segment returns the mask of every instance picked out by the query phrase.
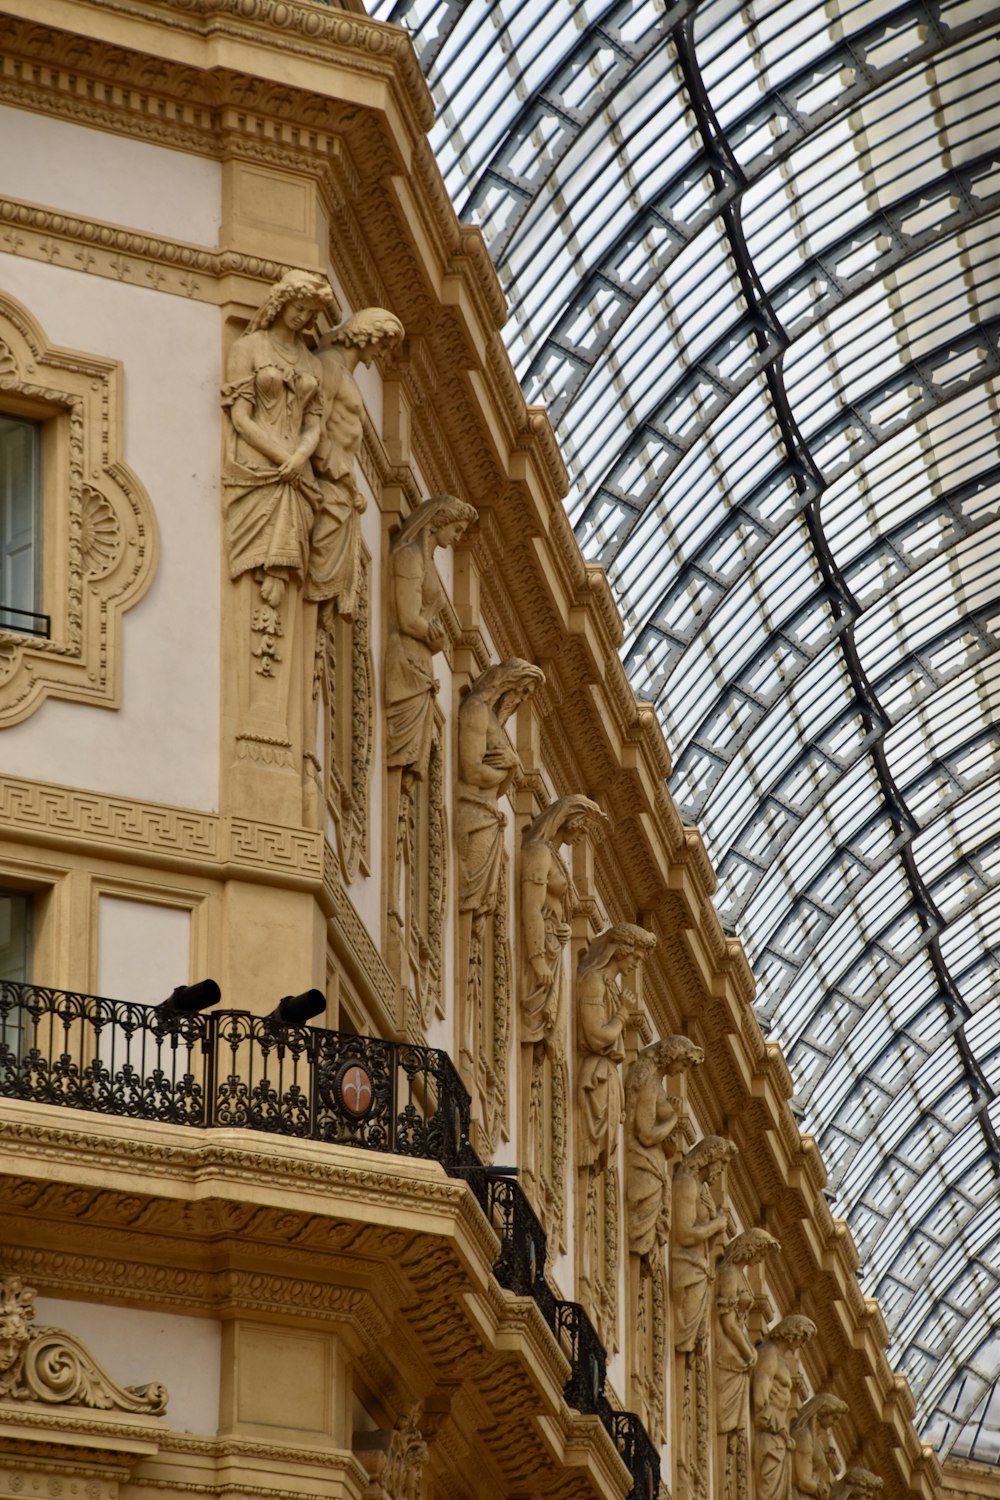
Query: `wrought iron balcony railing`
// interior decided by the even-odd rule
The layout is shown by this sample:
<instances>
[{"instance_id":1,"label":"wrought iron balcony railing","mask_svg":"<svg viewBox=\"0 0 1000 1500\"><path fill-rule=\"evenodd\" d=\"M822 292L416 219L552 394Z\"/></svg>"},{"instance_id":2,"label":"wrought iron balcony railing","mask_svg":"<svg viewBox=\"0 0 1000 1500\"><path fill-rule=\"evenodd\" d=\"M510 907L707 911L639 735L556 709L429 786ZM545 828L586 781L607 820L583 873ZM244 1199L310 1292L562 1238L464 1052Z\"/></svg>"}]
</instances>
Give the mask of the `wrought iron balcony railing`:
<instances>
[{"instance_id":1,"label":"wrought iron balcony railing","mask_svg":"<svg viewBox=\"0 0 1000 1500\"><path fill-rule=\"evenodd\" d=\"M240 1128L432 1159L468 1184L501 1242L494 1272L500 1284L516 1294L533 1297L572 1369L563 1394L568 1403L600 1418L633 1478L629 1500L656 1500L659 1490L659 1455L636 1414L612 1409L605 1392L606 1353L583 1306L557 1298L546 1280L546 1233L519 1183L484 1166L469 1143L470 1097L448 1055L438 1049L283 1022L238 1011L207 1011L192 1013L0 980L0 1097L184 1126Z\"/></svg>"},{"instance_id":2,"label":"wrought iron balcony railing","mask_svg":"<svg viewBox=\"0 0 1000 1500\"><path fill-rule=\"evenodd\" d=\"M185 1126L241 1128L432 1159L446 1166L457 1163L469 1128L469 1097L448 1055L436 1049L306 1026L292 1026L237 1010L178 1014L153 1006L0 981L0 1096Z\"/></svg>"}]
</instances>

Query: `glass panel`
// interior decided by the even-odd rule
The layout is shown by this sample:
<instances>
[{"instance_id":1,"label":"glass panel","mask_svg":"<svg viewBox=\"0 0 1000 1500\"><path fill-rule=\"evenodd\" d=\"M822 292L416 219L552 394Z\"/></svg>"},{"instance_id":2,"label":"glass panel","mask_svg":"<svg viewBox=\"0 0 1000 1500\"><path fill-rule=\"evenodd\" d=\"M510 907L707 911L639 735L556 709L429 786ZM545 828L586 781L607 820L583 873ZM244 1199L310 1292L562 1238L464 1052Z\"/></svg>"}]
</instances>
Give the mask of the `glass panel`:
<instances>
[{"instance_id":1,"label":"glass panel","mask_svg":"<svg viewBox=\"0 0 1000 1500\"><path fill-rule=\"evenodd\" d=\"M38 545L38 463L39 429L37 424L0 413L0 629L31 630L36 623L31 617L37 609Z\"/></svg>"}]
</instances>

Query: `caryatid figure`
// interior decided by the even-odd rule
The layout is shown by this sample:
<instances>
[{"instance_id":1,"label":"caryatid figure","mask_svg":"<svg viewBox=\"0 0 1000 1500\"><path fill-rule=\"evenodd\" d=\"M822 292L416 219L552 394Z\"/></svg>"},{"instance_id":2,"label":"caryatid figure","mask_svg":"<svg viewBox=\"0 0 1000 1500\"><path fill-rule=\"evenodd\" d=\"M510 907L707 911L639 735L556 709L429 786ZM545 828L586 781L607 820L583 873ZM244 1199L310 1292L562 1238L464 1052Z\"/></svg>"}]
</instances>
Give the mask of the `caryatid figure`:
<instances>
[{"instance_id":1,"label":"caryatid figure","mask_svg":"<svg viewBox=\"0 0 1000 1500\"><path fill-rule=\"evenodd\" d=\"M405 334L401 321L384 308L372 307L360 310L320 337L315 350L321 365L325 419L322 438L315 451L314 468L324 482L322 501L313 518L305 598L333 604L340 614L351 616L354 611L359 581L361 550L360 516L367 503L355 480L355 466L364 437L364 402L354 377L359 364L368 365L379 351L390 351L400 344Z\"/></svg>"},{"instance_id":2,"label":"caryatid figure","mask_svg":"<svg viewBox=\"0 0 1000 1500\"><path fill-rule=\"evenodd\" d=\"M559 847L601 834L606 818L599 806L584 795L569 795L556 800L523 829L520 871L520 902L522 953L520 1003L522 1066L527 1108L523 1115L522 1158L534 1189L536 1206L545 1227L561 1241L564 1232L566 1199L568 1083L565 1055L564 948L572 931L569 922L572 881Z\"/></svg>"},{"instance_id":3,"label":"caryatid figure","mask_svg":"<svg viewBox=\"0 0 1000 1500\"><path fill-rule=\"evenodd\" d=\"M433 705L438 686L432 670L433 657L445 643L442 615L447 601L433 558L436 548L452 546L477 519L475 508L452 496L439 496L421 502L404 522L391 542L389 559L388 628L384 670L387 730L386 764L404 775L417 780L426 778L432 742L434 715Z\"/></svg>"},{"instance_id":4,"label":"caryatid figure","mask_svg":"<svg viewBox=\"0 0 1000 1500\"><path fill-rule=\"evenodd\" d=\"M763 1229L753 1228L738 1235L726 1245L716 1273L715 1288L716 1325L713 1358L713 1375L716 1398L716 1430L725 1443L723 1494L725 1500L749 1500L749 1477L750 1382L758 1354L749 1337L748 1321L755 1302L755 1295L746 1274L747 1267L760 1262L768 1255L780 1252L779 1242Z\"/></svg>"},{"instance_id":5,"label":"caryatid figure","mask_svg":"<svg viewBox=\"0 0 1000 1500\"><path fill-rule=\"evenodd\" d=\"M635 968L657 946L654 934L632 923L622 923L601 932L581 955L578 963L576 993L579 1058L577 1098L579 1128L577 1166L588 1171L607 1171L616 1158L617 1139L624 1112L624 1094L620 1066L624 1059L623 1034L629 1013L638 1007L634 995L620 987L621 977Z\"/></svg>"},{"instance_id":6,"label":"caryatid figure","mask_svg":"<svg viewBox=\"0 0 1000 1500\"><path fill-rule=\"evenodd\" d=\"M630 1253L647 1258L668 1241L671 1218L671 1206L668 1162L679 1151L677 1138L682 1122L680 1101L667 1094L663 1079L703 1063L704 1051L684 1036L672 1035L654 1042L642 1050L628 1072L625 1088L626 1218Z\"/></svg>"},{"instance_id":7,"label":"caryatid figure","mask_svg":"<svg viewBox=\"0 0 1000 1500\"><path fill-rule=\"evenodd\" d=\"M729 1227L729 1214L716 1205L712 1189L737 1151L735 1143L723 1137L707 1136L695 1144L684 1156L674 1173L672 1188L673 1220L671 1235L671 1289L674 1320L674 1344L679 1353L689 1353L704 1345L707 1334L711 1289L723 1239Z\"/></svg>"},{"instance_id":8,"label":"caryatid figure","mask_svg":"<svg viewBox=\"0 0 1000 1500\"><path fill-rule=\"evenodd\" d=\"M790 1431L794 1446L792 1462L792 1500L828 1500L839 1470L839 1460L831 1438L833 1424L848 1412L848 1405L830 1392L820 1392L807 1400L794 1418Z\"/></svg>"},{"instance_id":9,"label":"caryatid figure","mask_svg":"<svg viewBox=\"0 0 1000 1500\"><path fill-rule=\"evenodd\" d=\"M799 1379L798 1350L816 1334L816 1325L808 1318L799 1314L791 1314L782 1319L770 1330L757 1348L757 1360L752 1377L752 1410L754 1434L754 1456L755 1500L791 1500L793 1439L791 1435L791 1412L796 1385Z\"/></svg>"}]
</instances>

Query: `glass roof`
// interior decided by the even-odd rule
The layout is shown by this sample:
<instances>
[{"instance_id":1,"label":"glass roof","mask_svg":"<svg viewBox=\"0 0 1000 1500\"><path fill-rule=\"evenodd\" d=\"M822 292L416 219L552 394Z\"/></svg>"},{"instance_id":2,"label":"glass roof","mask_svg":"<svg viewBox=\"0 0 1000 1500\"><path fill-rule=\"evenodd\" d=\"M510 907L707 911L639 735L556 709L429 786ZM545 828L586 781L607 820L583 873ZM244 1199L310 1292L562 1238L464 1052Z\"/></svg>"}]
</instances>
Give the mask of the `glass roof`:
<instances>
[{"instance_id":1,"label":"glass roof","mask_svg":"<svg viewBox=\"0 0 1000 1500\"><path fill-rule=\"evenodd\" d=\"M460 216L481 226L511 305L504 338L528 399L548 404L571 474L568 509L586 556L605 564L627 625L623 656L637 693L655 701L675 760L672 789L686 817L698 822L720 874L719 913L741 935L758 978L760 1022L788 1053L804 1126L819 1138L836 1204L860 1246L863 1289L883 1302L895 1363L910 1377L922 1430L941 1450L1000 1463L1000 1267L1000 1145L1000 136L1000 4L984 0L769 0L375 0L373 14L409 28L439 109L431 140Z\"/></svg>"}]
</instances>

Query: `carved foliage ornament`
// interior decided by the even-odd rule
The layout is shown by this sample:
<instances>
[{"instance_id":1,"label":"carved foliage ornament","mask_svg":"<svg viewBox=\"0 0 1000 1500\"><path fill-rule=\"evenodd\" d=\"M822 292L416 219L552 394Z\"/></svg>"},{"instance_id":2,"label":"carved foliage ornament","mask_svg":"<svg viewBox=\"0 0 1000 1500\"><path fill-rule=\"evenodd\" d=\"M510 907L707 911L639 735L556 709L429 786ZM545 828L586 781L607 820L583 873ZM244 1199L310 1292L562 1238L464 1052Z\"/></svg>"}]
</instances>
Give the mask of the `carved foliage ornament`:
<instances>
[{"instance_id":1,"label":"carved foliage ornament","mask_svg":"<svg viewBox=\"0 0 1000 1500\"><path fill-rule=\"evenodd\" d=\"M365 1500L423 1500L423 1471L428 1459L428 1450L420 1431L422 1408L420 1402L414 1402L405 1418L392 1433L388 1450L381 1458L374 1478L365 1489Z\"/></svg>"},{"instance_id":2,"label":"carved foliage ornament","mask_svg":"<svg viewBox=\"0 0 1000 1500\"><path fill-rule=\"evenodd\" d=\"M47 694L117 708L120 694L121 614L139 600L152 580L158 557L158 535L151 501L139 481L122 461L121 368L117 361L51 346L37 323L17 301L0 293L0 413L34 422L42 455L42 486L38 504L43 567L40 613L51 617L48 637L0 627L0 727L18 722L33 712Z\"/></svg>"},{"instance_id":3,"label":"carved foliage ornament","mask_svg":"<svg viewBox=\"0 0 1000 1500\"><path fill-rule=\"evenodd\" d=\"M73 1335L57 1328L34 1328L34 1291L14 1275L0 1280L0 1400L31 1401L54 1405L70 1405L160 1416L166 1411L168 1395L164 1386L154 1383L136 1387L120 1387Z\"/></svg>"}]
</instances>

